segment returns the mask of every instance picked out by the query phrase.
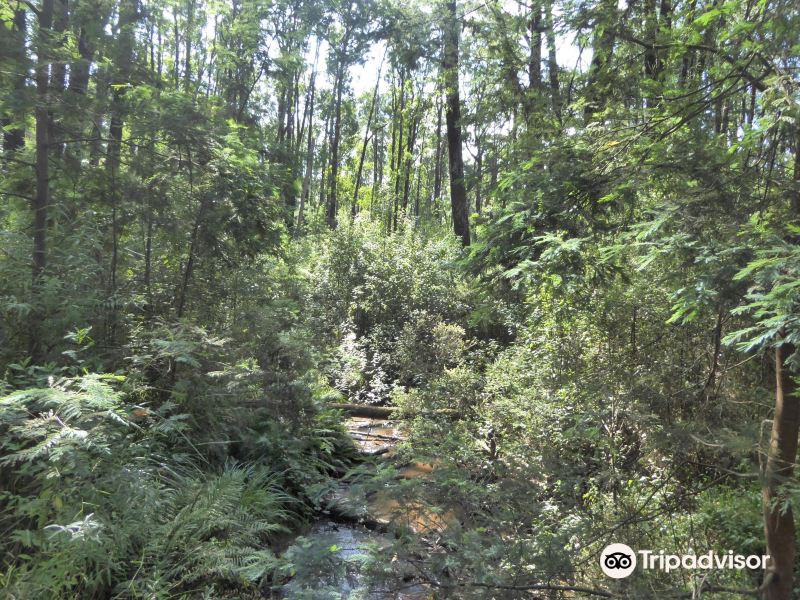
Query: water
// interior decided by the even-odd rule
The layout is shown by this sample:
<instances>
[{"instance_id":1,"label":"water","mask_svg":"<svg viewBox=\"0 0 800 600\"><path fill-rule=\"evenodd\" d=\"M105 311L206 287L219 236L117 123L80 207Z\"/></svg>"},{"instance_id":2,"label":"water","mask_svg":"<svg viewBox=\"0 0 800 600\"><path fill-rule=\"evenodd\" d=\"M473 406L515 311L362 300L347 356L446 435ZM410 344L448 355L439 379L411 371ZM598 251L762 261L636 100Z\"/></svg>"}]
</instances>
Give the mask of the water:
<instances>
[{"instance_id":1,"label":"water","mask_svg":"<svg viewBox=\"0 0 800 600\"><path fill-rule=\"evenodd\" d=\"M316 520L306 535L296 540L294 545L286 554L293 561L295 572L292 579L278 596L282 598L321 600L333 599L366 600L426 600L431 597L431 589L414 578L415 572L414 566L393 554L393 535L389 533L391 526L404 525L419 533L445 527L448 515L433 515L418 507L408 506L397 500L381 494L374 495L369 500L354 498L353 490L346 485L336 496L339 500L346 498L362 506L367 522L373 524L373 528L331 517L322 517ZM360 418L354 417L347 421L347 428L361 452L369 456L392 457L396 443L404 439L398 423L390 420ZM399 475L405 478L425 477L434 466L420 463L401 469Z\"/></svg>"}]
</instances>

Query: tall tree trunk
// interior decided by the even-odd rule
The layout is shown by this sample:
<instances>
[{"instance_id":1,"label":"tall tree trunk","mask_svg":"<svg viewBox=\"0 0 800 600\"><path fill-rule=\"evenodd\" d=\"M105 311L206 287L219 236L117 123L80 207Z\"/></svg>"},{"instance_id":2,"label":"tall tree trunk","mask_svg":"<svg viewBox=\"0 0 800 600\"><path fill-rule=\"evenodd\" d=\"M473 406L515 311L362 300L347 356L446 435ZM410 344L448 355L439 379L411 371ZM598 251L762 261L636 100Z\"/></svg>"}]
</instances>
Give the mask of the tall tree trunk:
<instances>
[{"instance_id":1,"label":"tall tree trunk","mask_svg":"<svg viewBox=\"0 0 800 600\"><path fill-rule=\"evenodd\" d=\"M542 16L542 8L535 3L531 10L530 18L528 23L529 35L529 59L528 63L529 93L537 91L541 86L541 78Z\"/></svg>"},{"instance_id":2,"label":"tall tree trunk","mask_svg":"<svg viewBox=\"0 0 800 600\"><path fill-rule=\"evenodd\" d=\"M645 19L646 38L648 45L644 54L644 64L646 77L654 83L661 81L664 67L663 58L658 50L659 36L661 31L669 29L671 25L671 14L672 8L669 0L662 0L658 6L659 14L656 13L657 5L655 0L647 0L645 7L646 12ZM645 100L646 107L656 106L658 94L654 97L651 93Z\"/></svg>"},{"instance_id":3,"label":"tall tree trunk","mask_svg":"<svg viewBox=\"0 0 800 600\"><path fill-rule=\"evenodd\" d=\"M644 8L645 12L645 33L648 45L645 50L644 55L644 66L646 76L650 79L655 79L658 71L658 52L656 47L658 34L658 24L657 5L656 0L646 0Z\"/></svg>"},{"instance_id":4,"label":"tall tree trunk","mask_svg":"<svg viewBox=\"0 0 800 600\"><path fill-rule=\"evenodd\" d=\"M315 57L314 64L310 78L309 87L306 104L307 104L308 121L305 169L297 220L297 226L298 230L304 224L304 216L305 206L309 200L314 161L314 148L313 125L315 95L316 91L315 87L317 72L317 66L319 54L319 44L318 42ZM304 123L303 127L307 127Z\"/></svg>"},{"instance_id":5,"label":"tall tree trunk","mask_svg":"<svg viewBox=\"0 0 800 600\"><path fill-rule=\"evenodd\" d=\"M193 36L194 20L194 0L187 0L186 9L187 7L186 24L184 38L184 91L189 92L191 85L191 74L192 70L191 59L191 48Z\"/></svg>"},{"instance_id":6,"label":"tall tree trunk","mask_svg":"<svg viewBox=\"0 0 800 600\"><path fill-rule=\"evenodd\" d=\"M148 305L150 305L152 311L152 304L153 300L151 286L152 258L153 219L153 215L151 195L148 194L146 220L145 249L144 263L145 261L144 280L145 294L147 299Z\"/></svg>"},{"instance_id":7,"label":"tall tree trunk","mask_svg":"<svg viewBox=\"0 0 800 600\"><path fill-rule=\"evenodd\" d=\"M552 0L546 0L544 9L545 11L545 26L548 55L548 75L551 97L552 109L560 124L562 119L558 66L556 51L556 39L554 31L554 27L552 9Z\"/></svg>"},{"instance_id":8,"label":"tall tree trunk","mask_svg":"<svg viewBox=\"0 0 800 600\"><path fill-rule=\"evenodd\" d=\"M598 12L598 18L595 25L593 43L593 53L588 75L588 80L586 86L586 102L584 110L584 119L589 122L595 113L604 109L608 85L605 79L607 75L606 70L612 58L616 36L615 31L618 10L616 0L602 0Z\"/></svg>"},{"instance_id":9,"label":"tall tree trunk","mask_svg":"<svg viewBox=\"0 0 800 600\"><path fill-rule=\"evenodd\" d=\"M173 71L174 87L177 91L179 87L180 77L179 79L180 71L180 36L178 18L178 11L177 7L172 7L173 17L174 45L174 58Z\"/></svg>"},{"instance_id":10,"label":"tall tree trunk","mask_svg":"<svg viewBox=\"0 0 800 600\"><path fill-rule=\"evenodd\" d=\"M47 264L47 220L50 197L49 188L49 85L51 30L54 11L54 0L42 0L38 18L39 27L36 46L37 62L35 70L36 92L36 106L35 110L36 130L36 192L32 202L33 224L33 236L32 267L34 304L37 304L42 282L42 276ZM31 312L29 349L32 363L40 363L43 358L43 348L40 323L43 315L36 309Z\"/></svg>"},{"instance_id":11,"label":"tall tree trunk","mask_svg":"<svg viewBox=\"0 0 800 600\"><path fill-rule=\"evenodd\" d=\"M400 185L402 177L401 166L403 163L404 152L405 106L406 99L405 94L406 74L404 69L400 70L400 88L399 107L398 137L397 148L395 154L395 164L392 172L394 177L393 211L393 225L392 229L396 231L398 226L398 218L400 199Z\"/></svg>"},{"instance_id":12,"label":"tall tree trunk","mask_svg":"<svg viewBox=\"0 0 800 600\"><path fill-rule=\"evenodd\" d=\"M294 226L295 220L295 210L297 203L295 187L295 179L297 164L294 149L296 96L300 94L298 89L299 83L296 73L290 72L284 75L283 83L285 87L284 100L284 117L285 123L279 126L283 132L282 142L278 148L281 171L280 178L282 182L280 194L286 211L285 221L290 233Z\"/></svg>"},{"instance_id":13,"label":"tall tree trunk","mask_svg":"<svg viewBox=\"0 0 800 600\"><path fill-rule=\"evenodd\" d=\"M61 58L51 63L48 93L51 105L50 110L48 140L51 155L61 156L64 147L58 140L56 126L63 116L64 112L61 102L66 85L66 62ZM64 40L64 33L67 29L69 21L69 9L67 0L58 0L54 3L53 28L53 57L63 52Z\"/></svg>"},{"instance_id":14,"label":"tall tree trunk","mask_svg":"<svg viewBox=\"0 0 800 600\"><path fill-rule=\"evenodd\" d=\"M111 234L112 242L109 295L111 308L107 320L107 336L109 344L113 344L116 337L116 302L115 298L117 285L119 226L119 191L117 183L121 156L121 148L123 135L125 86L128 82L133 56L135 23L138 17L138 0L123 0L120 5L118 45L115 58L117 70L113 78L110 125L109 132L107 167L109 175L110 185L109 195L111 205L112 229Z\"/></svg>"},{"instance_id":15,"label":"tall tree trunk","mask_svg":"<svg viewBox=\"0 0 800 600\"><path fill-rule=\"evenodd\" d=\"M482 208L482 189L483 167L483 155L484 151L483 146L481 143L481 137L476 135L476 178L475 183L476 187L475 196L476 213L480 216Z\"/></svg>"},{"instance_id":16,"label":"tall tree trunk","mask_svg":"<svg viewBox=\"0 0 800 600\"><path fill-rule=\"evenodd\" d=\"M74 122L78 124L78 130L83 131L85 114L90 108L90 104L87 98L91 69L95 48L94 43L87 31L85 21L78 26L78 51L80 58L72 61L69 68L68 100L67 109L73 116ZM79 172L80 164L83 154L82 144L79 142L64 149L68 168L75 172ZM102 25L106 23L107 16L104 12L102 19Z\"/></svg>"},{"instance_id":17,"label":"tall tree trunk","mask_svg":"<svg viewBox=\"0 0 800 600\"><path fill-rule=\"evenodd\" d=\"M396 90L394 71L392 74L392 83L391 88L392 92L391 117L391 142L389 156L389 180L388 187L391 188L392 176L395 166L395 159L397 152L397 121L395 117L397 110L398 102ZM386 211L386 233L391 232L392 226L392 206Z\"/></svg>"},{"instance_id":18,"label":"tall tree trunk","mask_svg":"<svg viewBox=\"0 0 800 600\"><path fill-rule=\"evenodd\" d=\"M775 349L776 386L775 405L770 445L764 473L763 497L765 540L769 557L768 570L772 577L764 591L763 600L792 600L793 574L796 550L794 517L791 503L784 503L785 496L780 487L791 480L796 459L800 426L800 400L795 396L796 388L792 374L785 361L796 351L793 345L785 343Z\"/></svg>"},{"instance_id":19,"label":"tall tree trunk","mask_svg":"<svg viewBox=\"0 0 800 600\"><path fill-rule=\"evenodd\" d=\"M382 135L382 131L379 126L373 136L372 145L372 156L373 160L372 179L372 187L370 195L370 214L372 214L375 204L375 199L380 187L379 184L380 164L379 164L381 152L380 147L380 143Z\"/></svg>"},{"instance_id":20,"label":"tall tree trunk","mask_svg":"<svg viewBox=\"0 0 800 600\"><path fill-rule=\"evenodd\" d=\"M407 210L409 199L410 190L411 174L413 163L413 156L419 124L422 117L420 109L422 94L422 90L420 90L415 108L413 112L411 127L407 147L407 154L405 162L404 173L405 181L404 181L402 205L404 213L407 214Z\"/></svg>"},{"instance_id":21,"label":"tall tree trunk","mask_svg":"<svg viewBox=\"0 0 800 600\"><path fill-rule=\"evenodd\" d=\"M465 186L461 136L458 61L459 53L460 21L456 18L456 0L449 0L447 4L448 18L445 24L444 37L443 68L446 87L446 124L447 130L451 204L454 233L461 239L463 247L470 245L470 234L466 190Z\"/></svg>"},{"instance_id":22,"label":"tall tree trunk","mask_svg":"<svg viewBox=\"0 0 800 600\"><path fill-rule=\"evenodd\" d=\"M4 131L3 136L3 146L5 155L10 157L23 147L25 139L24 116L26 77L28 62L26 50L26 10L19 8L14 11L11 31L7 34L13 37L13 42L10 55L10 62L14 67L15 71L12 77L12 90L11 94L12 108L10 116L4 117L1 124Z\"/></svg>"},{"instance_id":23,"label":"tall tree trunk","mask_svg":"<svg viewBox=\"0 0 800 600\"><path fill-rule=\"evenodd\" d=\"M277 142L279 146L284 142L285 134L286 97L287 93L285 86L279 86L280 91L277 96Z\"/></svg>"},{"instance_id":24,"label":"tall tree trunk","mask_svg":"<svg viewBox=\"0 0 800 600\"><path fill-rule=\"evenodd\" d=\"M335 229L337 225L337 215L338 207L337 186L339 162L339 147L341 132L341 108L345 74L344 55L339 57L335 89L336 93L334 111L334 115L333 134L330 149L330 166L329 185L326 218L326 222L331 229ZM345 42L343 45L346 49Z\"/></svg>"},{"instance_id":25,"label":"tall tree trunk","mask_svg":"<svg viewBox=\"0 0 800 600\"><path fill-rule=\"evenodd\" d=\"M176 309L177 318L181 319L184 313L188 292L189 284L193 275L194 265L199 239L199 234L203 224L208 203L206 194L202 194L197 214L193 226L189 244L187 260L183 275L180 289L177 296ZM190 198L194 196L194 183L192 157L190 150L187 155L188 167L189 191Z\"/></svg>"},{"instance_id":26,"label":"tall tree trunk","mask_svg":"<svg viewBox=\"0 0 800 600\"><path fill-rule=\"evenodd\" d=\"M442 117L444 104L441 100L441 95L437 93L437 99L438 103L437 110L436 141L434 172L434 178L432 198L433 203L437 202L441 194L442 178L442 173L441 164L443 151L442 140Z\"/></svg>"},{"instance_id":27,"label":"tall tree trunk","mask_svg":"<svg viewBox=\"0 0 800 600\"><path fill-rule=\"evenodd\" d=\"M89 151L90 163L95 168L99 163L102 152L102 142L104 126L104 121L107 107L109 76L108 69L104 66L98 66L95 76L96 84L92 125L92 131Z\"/></svg>"},{"instance_id":28,"label":"tall tree trunk","mask_svg":"<svg viewBox=\"0 0 800 600\"><path fill-rule=\"evenodd\" d=\"M108 166L112 179L116 176L119 165L124 117L124 104L125 86L128 82L133 55L134 39L134 25L138 17L138 0L123 0L120 4L118 43L114 59L116 71L112 78L112 91L111 114L109 129L108 156Z\"/></svg>"},{"instance_id":29,"label":"tall tree trunk","mask_svg":"<svg viewBox=\"0 0 800 600\"><path fill-rule=\"evenodd\" d=\"M377 75L376 81L364 134L364 138L358 166L351 213L354 218L357 212L358 196L361 183L362 172L369 141L370 130L372 126L373 119L378 99L381 72L385 58L385 53L381 61Z\"/></svg>"},{"instance_id":30,"label":"tall tree trunk","mask_svg":"<svg viewBox=\"0 0 800 600\"><path fill-rule=\"evenodd\" d=\"M419 218L420 214L420 196L421 192L422 168L422 162L424 158L425 148L425 138L423 137L419 153L420 159L420 164L417 169L416 178L416 187L414 205L414 216Z\"/></svg>"},{"instance_id":31,"label":"tall tree trunk","mask_svg":"<svg viewBox=\"0 0 800 600\"><path fill-rule=\"evenodd\" d=\"M493 143L490 148L489 168L490 176L490 192L494 191L498 185L499 169L499 151L496 143Z\"/></svg>"},{"instance_id":32,"label":"tall tree trunk","mask_svg":"<svg viewBox=\"0 0 800 600\"><path fill-rule=\"evenodd\" d=\"M320 179L319 188L319 207L327 207L327 198L326 193L327 191L326 180L328 164L328 158L331 135L332 120L330 112L326 117L324 129L323 140L321 151Z\"/></svg>"}]
</instances>

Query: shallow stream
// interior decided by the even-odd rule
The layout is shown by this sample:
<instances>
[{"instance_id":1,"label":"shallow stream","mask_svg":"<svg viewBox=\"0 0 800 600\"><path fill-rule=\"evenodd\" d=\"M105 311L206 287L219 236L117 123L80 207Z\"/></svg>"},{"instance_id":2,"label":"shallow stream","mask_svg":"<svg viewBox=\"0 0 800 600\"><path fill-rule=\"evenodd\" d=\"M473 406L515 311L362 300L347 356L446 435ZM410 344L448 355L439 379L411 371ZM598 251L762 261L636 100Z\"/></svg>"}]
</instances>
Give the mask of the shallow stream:
<instances>
[{"instance_id":1,"label":"shallow stream","mask_svg":"<svg viewBox=\"0 0 800 600\"><path fill-rule=\"evenodd\" d=\"M309 557L303 564L297 564L294 578L284 589L280 597L321 599L338 598L380 600L425 600L431 597L431 589L415 577L413 565L406 563L392 555L391 548L393 540L392 526L405 525L416 533L443 526L442 516L425 514L381 494L358 498L351 485L343 485L332 500L359 504L364 519L338 517L333 511L319 517L300 540ZM347 429L362 454L382 460L389 460L394 454L395 446L404 438L397 420L351 417L346 422ZM365 563L376 555L392 563L390 578L381 577L380 581L368 576ZM399 475L404 478L426 477L432 471L433 466L420 463L407 466L399 470Z\"/></svg>"}]
</instances>

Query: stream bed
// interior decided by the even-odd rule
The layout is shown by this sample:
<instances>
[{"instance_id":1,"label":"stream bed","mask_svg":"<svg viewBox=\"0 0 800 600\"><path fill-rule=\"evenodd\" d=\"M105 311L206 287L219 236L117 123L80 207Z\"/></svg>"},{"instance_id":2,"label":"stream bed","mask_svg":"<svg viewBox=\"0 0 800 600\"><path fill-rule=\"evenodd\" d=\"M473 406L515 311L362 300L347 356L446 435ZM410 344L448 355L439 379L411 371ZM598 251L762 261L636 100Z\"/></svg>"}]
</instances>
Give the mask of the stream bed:
<instances>
[{"instance_id":1,"label":"stream bed","mask_svg":"<svg viewBox=\"0 0 800 600\"><path fill-rule=\"evenodd\" d=\"M415 578L413 566L392 554L393 536L391 527L399 513L415 515L396 500L377 495L371 498L354 498L357 493L346 483L334 496L331 504L360 504L360 512L372 526L368 528L356 518L338 518L334 511L318 517L306 534L297 540L303 552L304 561L296 565L296 572L291 582L286 585L278 597L289 599L293 598L326 599L330 598L382 600L425 600L431 597L431 589ZM389 460L394 454L395 446L404 438L397 420L351 417L346 422L347 429L362 454L375 460ZM413 464L398 471L403 478L420 477L430 473L430 465ZM369 576L367 563L376 557L385 564L377 565L385 574L377 579ZM425 525L424 517L416 516L411 519ZM412 530L417 531L416 522L405 522Z\"/></svg>"}]
</instances>

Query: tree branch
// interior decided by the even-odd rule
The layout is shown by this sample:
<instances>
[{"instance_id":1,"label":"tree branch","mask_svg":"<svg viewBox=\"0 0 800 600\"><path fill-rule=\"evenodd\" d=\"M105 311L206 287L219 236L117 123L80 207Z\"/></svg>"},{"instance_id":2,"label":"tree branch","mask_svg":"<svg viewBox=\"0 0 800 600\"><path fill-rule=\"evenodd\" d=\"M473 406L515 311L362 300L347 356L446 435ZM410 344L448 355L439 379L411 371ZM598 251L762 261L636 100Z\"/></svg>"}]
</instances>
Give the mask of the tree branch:
<instances>
[{"instance_id":1,"label":"tree branch","mask_svg":"<svg viewBox=\"0 0 800 600\"><path fill-rule=\"evenodd\" d=\"M762 80L775 71L774 67L760 55L755 52L747 64L752 63L752 58L758 57L765 66L766 70L761 74L757 76L749 72L745 67L741 67L737 58L716 48L702 44L678 44L674 43L664 44L654 44L637 38L625 30L620 29L616 34L622 39L649 49L657 50L662 49L668 49L676 47L682 47L687 49L705 51L717 55L736 68L739 75L745 79L754 86L757 90L762 92L766 90L766 86Z\"/></svg>"},{"instance_id":2,"label":"tree branch","mask_svg":"<svg viewBox=\"0 0 800 600\"><path fill-rule=\"evenodd\" d=\"M28 0L21 0L23 5L24 4L33 12L39 17L41 16L40 10Z\"/></svg>"}]
</instances>

